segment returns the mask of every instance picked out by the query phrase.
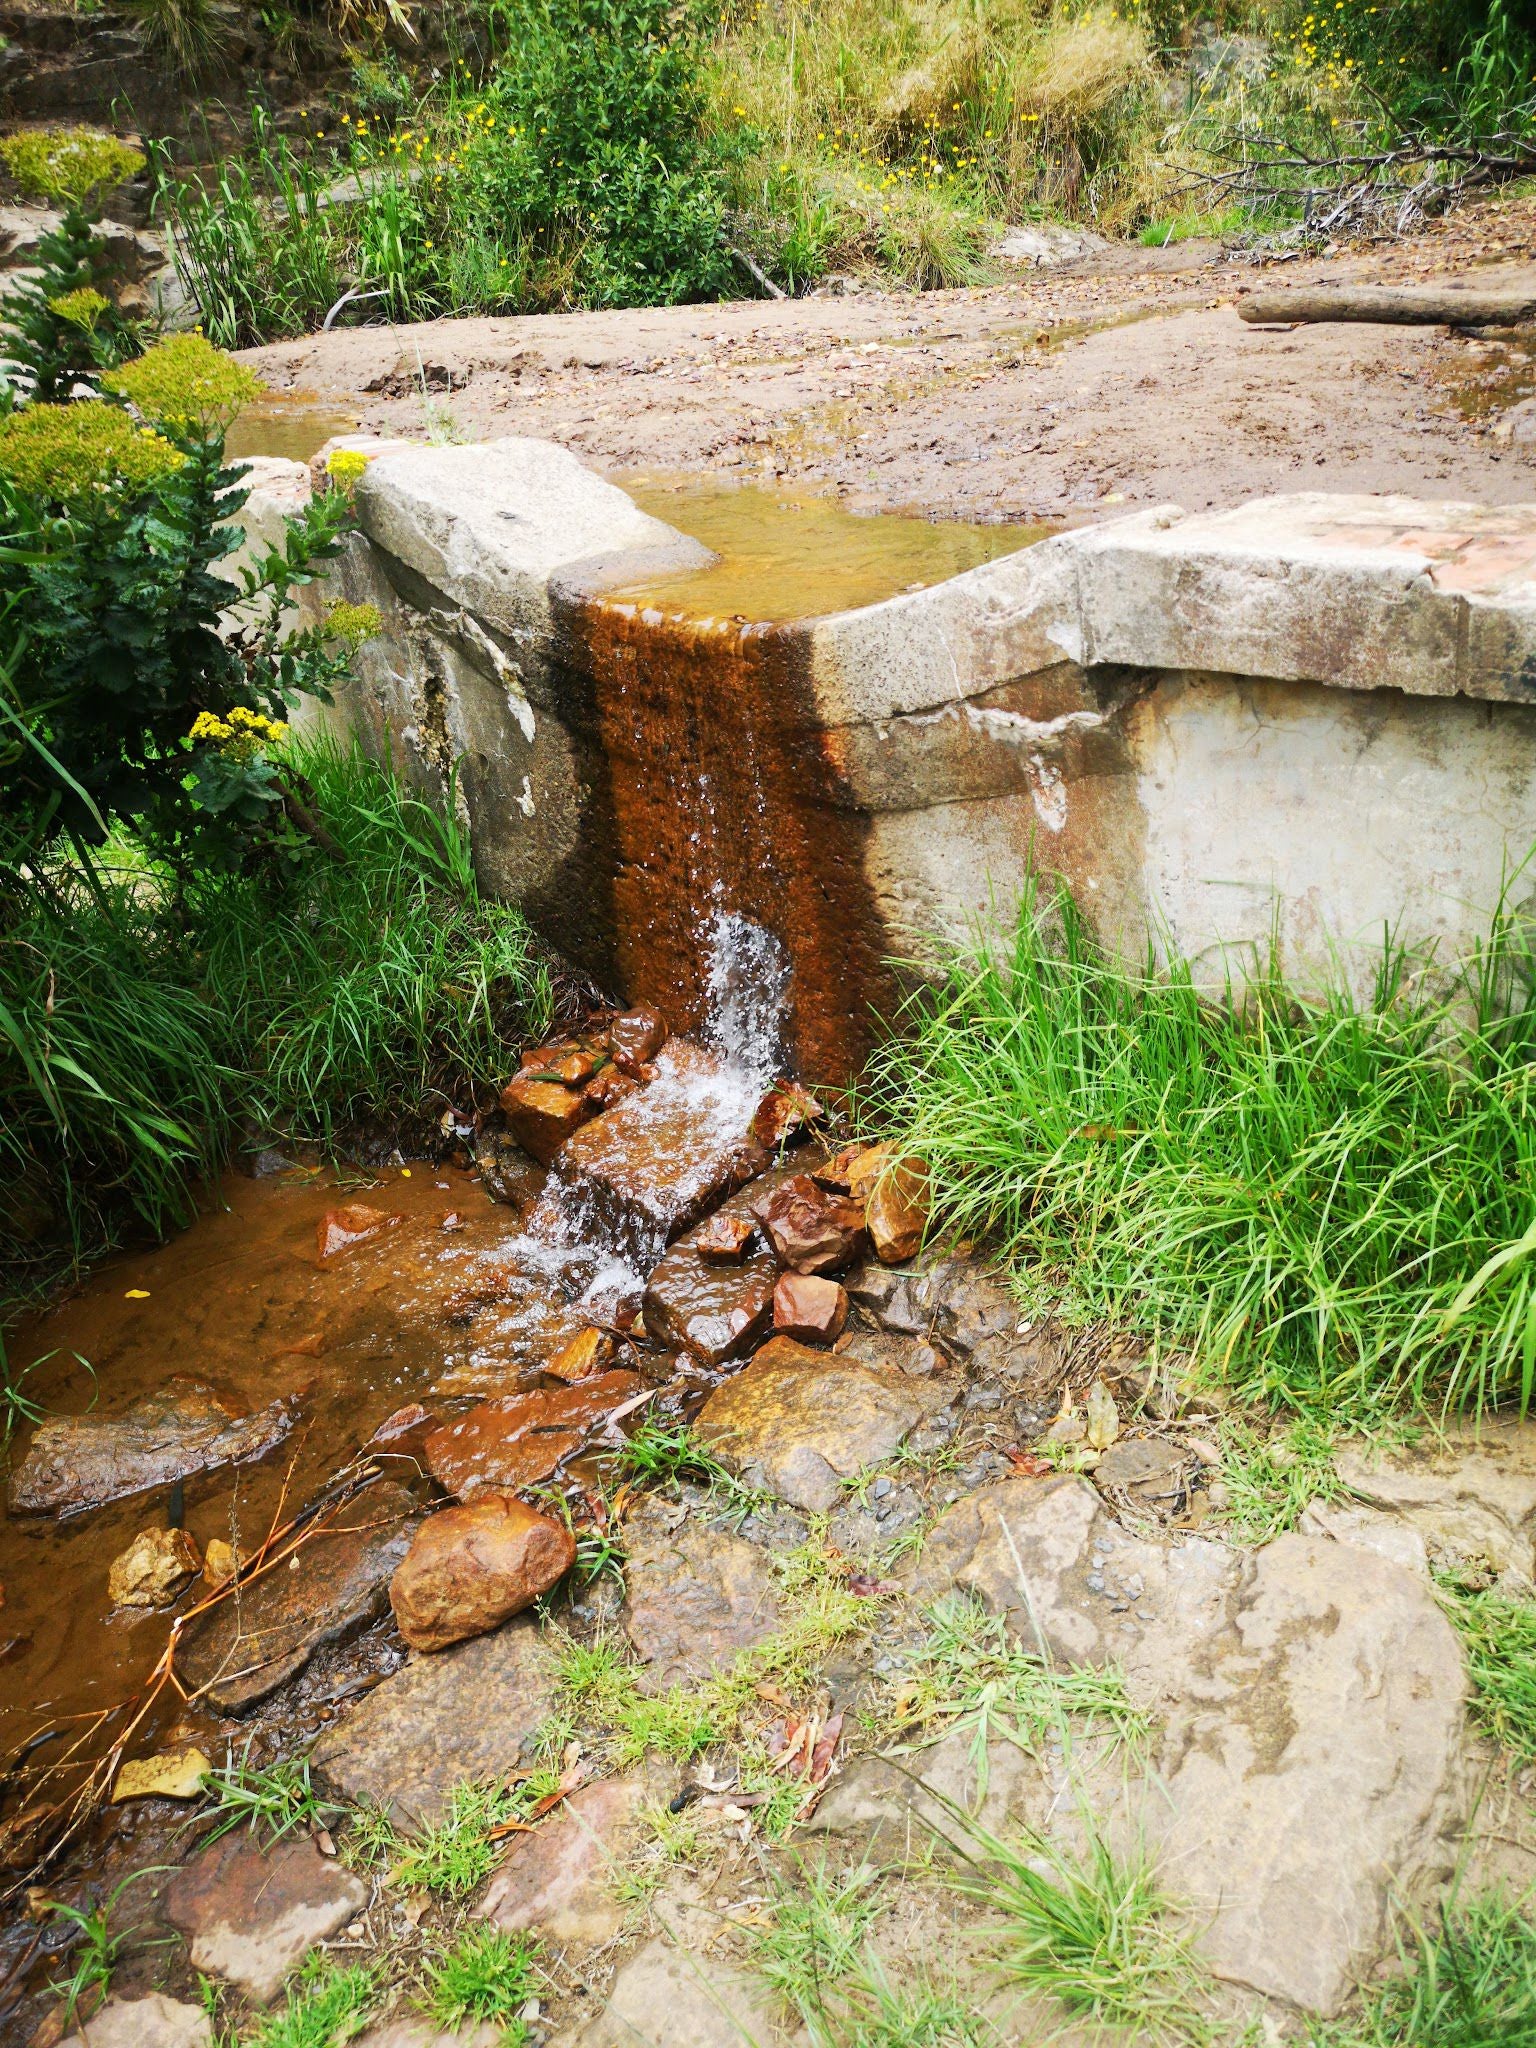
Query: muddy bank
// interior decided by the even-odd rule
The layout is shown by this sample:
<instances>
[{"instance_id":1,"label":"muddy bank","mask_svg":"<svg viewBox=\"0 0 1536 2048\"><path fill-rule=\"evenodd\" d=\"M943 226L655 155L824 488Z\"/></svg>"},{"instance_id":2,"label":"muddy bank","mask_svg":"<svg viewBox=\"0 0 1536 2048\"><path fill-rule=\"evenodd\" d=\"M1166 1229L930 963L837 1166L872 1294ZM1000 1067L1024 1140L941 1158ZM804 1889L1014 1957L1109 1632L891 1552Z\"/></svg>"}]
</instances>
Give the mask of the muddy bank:
<instances>
[{"instance_id":1,"label":"muddy bank","mask_svg":"<svg viewBox=\"0 0 1536 2048\"><path fill-rule=\"evenodd\" d=\"M318 335L249 352L272 386L352 402L367 429L484 438L515 433L556 439L599 467L775 478L836 492L857 507L976 519L1077 520L1171 500L1193 511L1279 490L1380 491L1504 504L1532 495L1530 448L1495 437L1499 414L1519 398L1520 351L1431 329L1313 327L1274 333L1246 328L1233 310L1238 296L1268 279L1525 278L1536 233L1536 202L1525 198L1469 210L1435 232L1388 249L1262 269L1223 260L1216 249L1113 250L1095 274L1043 274L984 290L456 321Z\"/></svg>"}]
</instances>

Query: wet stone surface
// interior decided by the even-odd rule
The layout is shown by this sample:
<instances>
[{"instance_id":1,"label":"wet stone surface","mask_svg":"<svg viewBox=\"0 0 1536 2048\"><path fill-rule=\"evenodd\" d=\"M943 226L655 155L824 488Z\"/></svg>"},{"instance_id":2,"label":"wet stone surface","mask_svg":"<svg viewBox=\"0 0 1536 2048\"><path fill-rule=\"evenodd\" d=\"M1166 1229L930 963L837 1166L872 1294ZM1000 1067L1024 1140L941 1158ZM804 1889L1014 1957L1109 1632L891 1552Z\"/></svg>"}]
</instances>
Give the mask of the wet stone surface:
<instances>
[{"instance_id":1,"label":"wet stone surface","mask_svg":"<svg viewBox=\"0 0 1536 2048\"><path fill-rule=\"evenodd\" d=\"M239 1828L203 1850L172 1880L164 1904L165 1919L189 1940L192 1966L232 1984L262 2006L275 1999L288 1972L318 1943L337 1933L368 1902L368 1885L333 1858L327 1858L307 1836L286 1839L264 1848L253 1833Z\"/></svg>"},{"instance_id":2,"label":"wet stone surface","mask_svg":"<svg viewBox=\"0 0 1536 2048\"><path fill-rule=\"evenodd\" d=\"M515 1490L546 1478L624 1403L643 1390L636 1374L614 1371L584 1379L571 1388L537 1392L479 1404L460 1419L431 1433L425 1440L425 1456L430 1473L447 1492L465 1500L488 1491Z\"/></svg>"},{"instance_id":3,"label":"wet stone surface","mask_svg":"<svg viewBox=\"0 0 1536 2048\"><path fill-rule=\"evenodd\" d=\"M181 1664L189 1682L224 1713L245 1714L298 1673L319 1648L345 1641L387 1611L389 1581L408 1551L422 1511L413 1497L400 1486L385 1482L367 1489L297 1550L293 1558L239 1588L187 1630Z\"/></svg>"},{"instance_id":4,"label":"wet stone surface","mask_svg":"<svg viewBox=\"0 0 1536 2048\"><path fill-rule=\"evenodd\" d=\"M116 1418L93 1414L45 1419L36 1429L27 1453L9 1480L7 1499L11 1514L68 1514L152 1489L211 1469L264 1457L289 1435L295 1416L282 1400L254 1415L240 1413L212 1388L192 1379L173 1379Z\"/></svg>"},{"instance_id":5,"label":"wet stone surface","mask_svg":"<svg viewBox=\"0 0 1536 2048\"><path fill-rule=\"evenodd\" d=\"M536 1624L521 1617L494 1632L434 1654L417 1656L351 1707L345 1717L316 1744L312 1754L316 1773L345 1799L378 1804L407 1826L437 1819L456 1784L506 1777L553 1707L552 1659Z\"/></svg>"},{"instance_id":6,"label":"wet stone surface","mask_svg":"<svg viewBox=\"0 0 1536 2048\"><path fill-rule=\"evenodd\" d=\"M748 1355L771 1327L773 1296L781 1267L757 1225L755 1204L803 1169L792 1165L771 1169L740 1192L723 1202L704 1225L679 1237L649 1275L642 1304L646 1330L657 1341L687 1351L707 1364L718 1365ZM714 1244L716 1227L722 1223L736 1230L750 1225L752 1236L746 1255L724 1263L700 1247Z\"/></svg>"}]
</instances>

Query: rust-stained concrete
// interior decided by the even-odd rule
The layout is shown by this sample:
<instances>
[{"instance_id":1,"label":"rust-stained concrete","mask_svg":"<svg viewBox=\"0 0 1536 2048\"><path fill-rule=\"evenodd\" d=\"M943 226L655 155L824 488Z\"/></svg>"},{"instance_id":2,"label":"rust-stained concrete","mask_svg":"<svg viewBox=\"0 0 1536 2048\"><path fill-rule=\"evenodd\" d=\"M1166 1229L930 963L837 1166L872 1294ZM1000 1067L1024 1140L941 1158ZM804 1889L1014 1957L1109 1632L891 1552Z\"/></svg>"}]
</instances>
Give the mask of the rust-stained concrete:
<instances>
[{"instance_id":1,"label":"rust-stained concrete","mask_svg":"<svg viewBox=\"0 0 1536 2048\"><path fill-rule=\"evenodd\" d=\"M386 614L341 712L415 779L444 790L453 764L484 881L518 900L556 943L627 997L658 1001L685 1023L700 1016L708 918L730 910L770 929L790 959L794 1047L804 1070L836 1078L855 1069L898 986L887 965L1012 904L1030 867L1065 878L1107 941L1138 955L1150 941L1202 959L1215 980L1273 945L1301 987L1344 973L1368 989L1386 929L1452 959L1485 925L1511 872L1536 842L1536 509L1308 493L1189 516L1165 506L1055 537L888 602L786 626L678 616L675 579L702 551L550 443L515 441L380 455L357 489L361 529L333 580ZM629 595L650 575L669 577L666 614Z\"/></svg>"}]
</instances>

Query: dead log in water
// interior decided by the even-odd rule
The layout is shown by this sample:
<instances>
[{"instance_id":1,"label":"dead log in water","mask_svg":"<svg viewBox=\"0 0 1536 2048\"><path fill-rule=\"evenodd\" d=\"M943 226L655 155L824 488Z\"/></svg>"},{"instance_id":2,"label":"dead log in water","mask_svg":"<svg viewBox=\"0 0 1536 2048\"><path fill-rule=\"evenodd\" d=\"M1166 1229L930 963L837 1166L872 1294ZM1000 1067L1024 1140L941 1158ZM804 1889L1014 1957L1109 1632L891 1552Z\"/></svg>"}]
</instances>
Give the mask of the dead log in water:
<instances>
[{"instance_id":1,"label":"dead log in water","mask_svg":"<svg viewBox=\"0 0 1536 2048\"><path fill-rule=\"evenodd\" d=\"M1331 322L1504 327L1536 320L1536 289L1521 292L1434 286L1320 286L1282 287L1254 292L1240 301L1237 309L1245 322L1263 324Z\"/></svg>"}]
</instances>

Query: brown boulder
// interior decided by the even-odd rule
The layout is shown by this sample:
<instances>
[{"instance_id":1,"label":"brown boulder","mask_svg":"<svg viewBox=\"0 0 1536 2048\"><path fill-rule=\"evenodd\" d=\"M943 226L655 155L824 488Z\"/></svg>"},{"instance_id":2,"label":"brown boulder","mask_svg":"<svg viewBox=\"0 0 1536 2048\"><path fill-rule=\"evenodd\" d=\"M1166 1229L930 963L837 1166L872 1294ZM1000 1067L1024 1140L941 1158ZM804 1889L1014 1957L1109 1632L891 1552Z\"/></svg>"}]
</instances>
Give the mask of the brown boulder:
<instances>
[{"instance_id":1,"label":"brown boulder","mask_svg":"<svg viewBox=\"0 0 1536 2048\"><path fill-rule=\"evenodd\" d=\"M810 1344L830 1344L840 1335L847 1320L849 1305L846 1290L836 1281L818 1276L787 1272L778 1280L773 1299L773 1321L775 1334L782 1335Z\"/></svg>"},{"instance_id":2,"label":"brown boulder","mask_svg":"<svg viewBox=\"0 0 1536 2048\"><path fill-rule=\"evenodd\" d=\"M639 1077L643 1068L656 1057L667 1037L667 1027L659 1014L647 1007L615 1015L608 1028L608 1046L615 1063L626 1076Z\"/></svg>"},{"instance_id":3,"label":"brown boulder","mask_svg":"<svg viewBox=\"0 0 1536 2048\"><path fill-rule=\"evenodd\" d=\"M560 1081L520 1074L503 1090L499 1101L515 1140L541 1164L549 1167L564 1143L595 1111L583 1094Z\"/></svg>"},{"instance_id":4,"label":"brown boulder","mask_svg":"<svg viewBox=\"0 0 1536 2048\"><path fill-rule=\"evenodd\" d=\"M490 1631L526 1607L563 1576L575 1559L575 1543L571 1532L561 1523L507 1494L485 1494L468 1503L443 1510L424 1521L391 1582L390 1600L402 1638L412 1650L433 1651Z\"/></svg>"},{"instance_id":5,"label":"brown boulder","mask_svg":"<svg viewBox=\"0 0 1536 2048\"><path fill-rule=\"evenodd\" d=\"M754 1210L782 1264L801 1273L839 1272L863 1251L867 1240L863 1208L858 1202L823 1190L807 1173L790 1177L761 1200Z\"/></svg>"},{"instance_id":6,"label":"brown boulder","mask_svg":"<svg viewBox=\"0 0 1536 2048\"><path fill-rule=\"evenodd\" d=\"M317 1250L319 1258L323 1260L356 1243L366 1241L402 1220L400 1216L363 1203L356 1203L328 1210L317 1225Z\"/></svg>"},{"instance_id":7,"label":"brown boulder","mask_svg":"<svg viewBox=\"0 0 1536 2048\"><path fill-rule=\"evenodd\" d=\"M424 1455L428 1468L445 1490L463 1499L532 1485L549 1476L606 1416L642 1388L637 1374L619 1371L598 1374L571 1387L498 1398L480 1403L461 1418L432 1432L425 1440Z\"/></svg>"},{"instance_id":8,"label":"brown boulder","mask_svg":"<svg viewBox=\"0 0 1536 2048\"><path fill-rule=\"evenodd\" d=\"M905 1262L915 1256L921 1246L930 1211L929 1169L917 1155L898 1155L894 1147L879 1144L862 1151L846 1166L851 1197L863 1202L870 1238L877 1256L886 1264Z\"/></svg>"}]
</instances>

